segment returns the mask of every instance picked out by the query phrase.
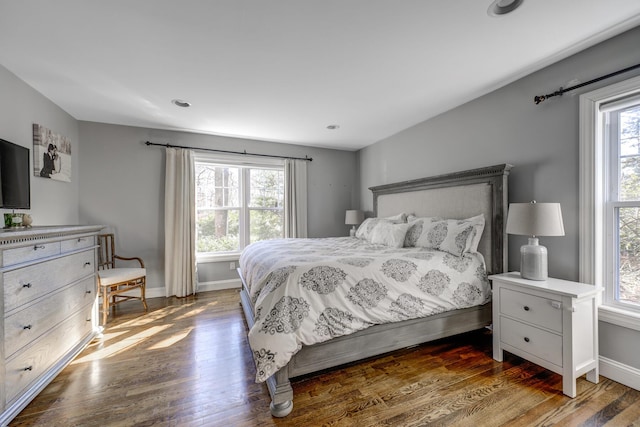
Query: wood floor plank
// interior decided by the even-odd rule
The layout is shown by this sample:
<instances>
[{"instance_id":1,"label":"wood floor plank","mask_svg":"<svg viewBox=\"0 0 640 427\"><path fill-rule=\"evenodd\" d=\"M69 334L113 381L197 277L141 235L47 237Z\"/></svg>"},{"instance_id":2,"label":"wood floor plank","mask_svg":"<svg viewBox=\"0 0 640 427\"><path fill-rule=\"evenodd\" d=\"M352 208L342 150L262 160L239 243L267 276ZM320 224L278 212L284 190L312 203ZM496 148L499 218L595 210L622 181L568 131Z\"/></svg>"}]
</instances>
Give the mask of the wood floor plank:
<instances>
[{"instance_id":1,"label":"wood floor plank","mask_svg":"<svg viewBox=\"0 0 640 427\"><path fill-rule=\"evenodd\" d=\"M264 427L313 426L415 426L419 425L466 426L617 426L640 425L639 392L604 378L597 386L582 378L578 379L578 395L574 400L562 394L561 376L507 353L502 363L492 360L491 331L482 330L403 350L293 381L294 407L291 415L282 419L272 418L269 412L270 399L265 384L255 384L255 369L246 337L246 328L236 290L201 293L195 297L149 299L149 312L143 313L139 302L122 303L110 319L102 337L94 341L12 421L11 426L200 426Z\"/></svg>"}]
</instances>

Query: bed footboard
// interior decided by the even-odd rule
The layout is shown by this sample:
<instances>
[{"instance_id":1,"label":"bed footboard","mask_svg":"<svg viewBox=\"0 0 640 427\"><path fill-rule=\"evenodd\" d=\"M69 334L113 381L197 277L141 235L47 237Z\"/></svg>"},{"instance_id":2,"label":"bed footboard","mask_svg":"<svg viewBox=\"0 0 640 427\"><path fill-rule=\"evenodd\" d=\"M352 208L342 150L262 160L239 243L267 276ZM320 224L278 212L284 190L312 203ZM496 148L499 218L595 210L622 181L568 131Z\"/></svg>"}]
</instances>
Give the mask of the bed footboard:
<instances>
[{"instance_id":1,"label":"bed footboard","mask_svg":"<svg viewBox=\"0 0 640 427\"><path fill-rule=\"evenodd\" d=\"M492 321L492 303L487 303L482 306L478 306L446 312L424 318L413 319L400 322L376 325L352 334L302 348L287 364L272 376L268 378L266 382L272 401L270 406L271 414L276 417L285 417L293 410L293 391L290 378L313 373L370 357L409 347L441 338L476 330L490 325ZM238 269L243 285L240 295L244 314L250 329L255 322L252 305L240 270Z\"/></svg>"},{"instance_id":2,"label":"bed footboard","mask_svg":"<svg viewBox=\"0 0 640 427\"><path fill-rule=\"evenodd\" d=\"M275 417L285 417L293 410L293 390L290 382L287 365L272 376L267 379L266 384L272 400L270 407L271 414ZM249 295L247 291L243 276L239 268L237 270L242 282L242 287L240 292L241 304L248 327L251 328L255 322L253 310Z\"/></svg>"}]
</instances>

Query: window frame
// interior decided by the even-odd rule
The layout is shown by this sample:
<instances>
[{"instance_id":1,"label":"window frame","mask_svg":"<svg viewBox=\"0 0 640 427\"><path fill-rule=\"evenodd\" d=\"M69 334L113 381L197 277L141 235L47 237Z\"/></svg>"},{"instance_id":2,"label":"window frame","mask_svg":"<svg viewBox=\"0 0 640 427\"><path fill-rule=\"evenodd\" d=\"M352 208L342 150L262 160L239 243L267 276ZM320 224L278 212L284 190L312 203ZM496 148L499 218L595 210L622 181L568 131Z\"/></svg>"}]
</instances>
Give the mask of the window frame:
<instances>
[{"instance_id":1,"label":"window frame","mask_svg":"<svg viewBox=\"0 0 640 427\"><path fill-rule=\"evenodd\" d=\"M633 78L586 93L580 96L579 192L580 202L579 227L580 231L579 248L579 278L581 282L595 284L604 288L604 299L599 298L599 315L601 320L640 331L640 310L615 301L615 273L614 269L616 256L614 251L618 251L616 233L612 233L615 217L613 213L616 206L624 205L625 201L612 203L609 198L612 189L611 174L617 170L610 147L609 123L604 120L605 115L601 110L601 106L630 98L640 96L640 76Z\"/></svg>"},{"instance_id":2,"label":"window frame","mask_svg":"<svg viewBox=\"0 0 640 427\"><path fill-rule=\"evenodd\" d=\"M217 262L237 260L245 247L250 244L250 235L249 231L250 223L250 210L258 209L249 206L250 196L250 187L248 186L249 172L252 169L271 169L284 171L284 160L275 158L253 159L248 159L242 156L219 154L198 153L194 160L195 164L202 163L206 163L220 167L226 167L239 168L239 200L240 204L239 209L239 248L237 251L213 252L201 253L196 251L196 256L197 262ZM284 210L284 204L279 208L259 208L267 210ZM195 213L198 211L198 207L194 206ZM230 209L236 209L236 207L230 207ZM286 187L286 179L284 184Z\"/></svg>"}]
</instances>

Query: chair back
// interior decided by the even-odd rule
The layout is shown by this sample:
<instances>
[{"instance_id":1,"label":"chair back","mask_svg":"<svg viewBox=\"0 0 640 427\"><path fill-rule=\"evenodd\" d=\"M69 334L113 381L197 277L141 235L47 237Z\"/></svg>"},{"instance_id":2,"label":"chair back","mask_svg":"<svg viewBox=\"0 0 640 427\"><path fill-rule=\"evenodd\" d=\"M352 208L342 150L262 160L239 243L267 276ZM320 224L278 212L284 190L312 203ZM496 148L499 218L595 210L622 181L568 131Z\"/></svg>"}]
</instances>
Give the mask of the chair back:
<instances>
[{"instance_id":1,"label":"chair back","mask_svg":"<svg viewBox=\"0 0 640 427\"><path fill-rule=\"evenodd\" d=\"M115 268L115 251L114 234L99 234L98 237L99 244L98 257L98 269L101 270Z\"/></svg>"}]
</instances>

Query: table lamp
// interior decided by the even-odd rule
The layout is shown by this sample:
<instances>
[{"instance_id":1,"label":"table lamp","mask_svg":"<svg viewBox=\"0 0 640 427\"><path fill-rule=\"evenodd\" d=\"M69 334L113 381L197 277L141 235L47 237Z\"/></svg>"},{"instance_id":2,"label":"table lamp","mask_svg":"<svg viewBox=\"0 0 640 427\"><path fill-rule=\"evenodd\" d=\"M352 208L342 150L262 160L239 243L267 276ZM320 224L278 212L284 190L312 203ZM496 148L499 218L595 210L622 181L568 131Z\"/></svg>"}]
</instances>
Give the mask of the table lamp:
<instances>
[{"instance_id":1,"label":"table lamp","mask_svg":"<svg viewBox=\"0 0 640 427\"><path fill-rule=\"evenodd\" d=\"M547 253L547 248L539 244L537 236L565 236L562 218L561 207L559 203L537 203L533 201L529 203L510 203L505 231L510 234L530 236L527 244L520 247L521 261L520 272L523 279L543 281L547 279L548 270Z\"/></svg>"},{"instance_id":2,"label":"table lamp","mask_svg":"<svg viewBox=\"0 0 640 427\"><path fill-rule=\"evenodd\" d=\"M352 225L350 232L350 236L355 236L356 232L356 225L362 223L364 219L364 212L359 210L347 210L345 217L345 225Z\"/></svg>"}]
</instances>

